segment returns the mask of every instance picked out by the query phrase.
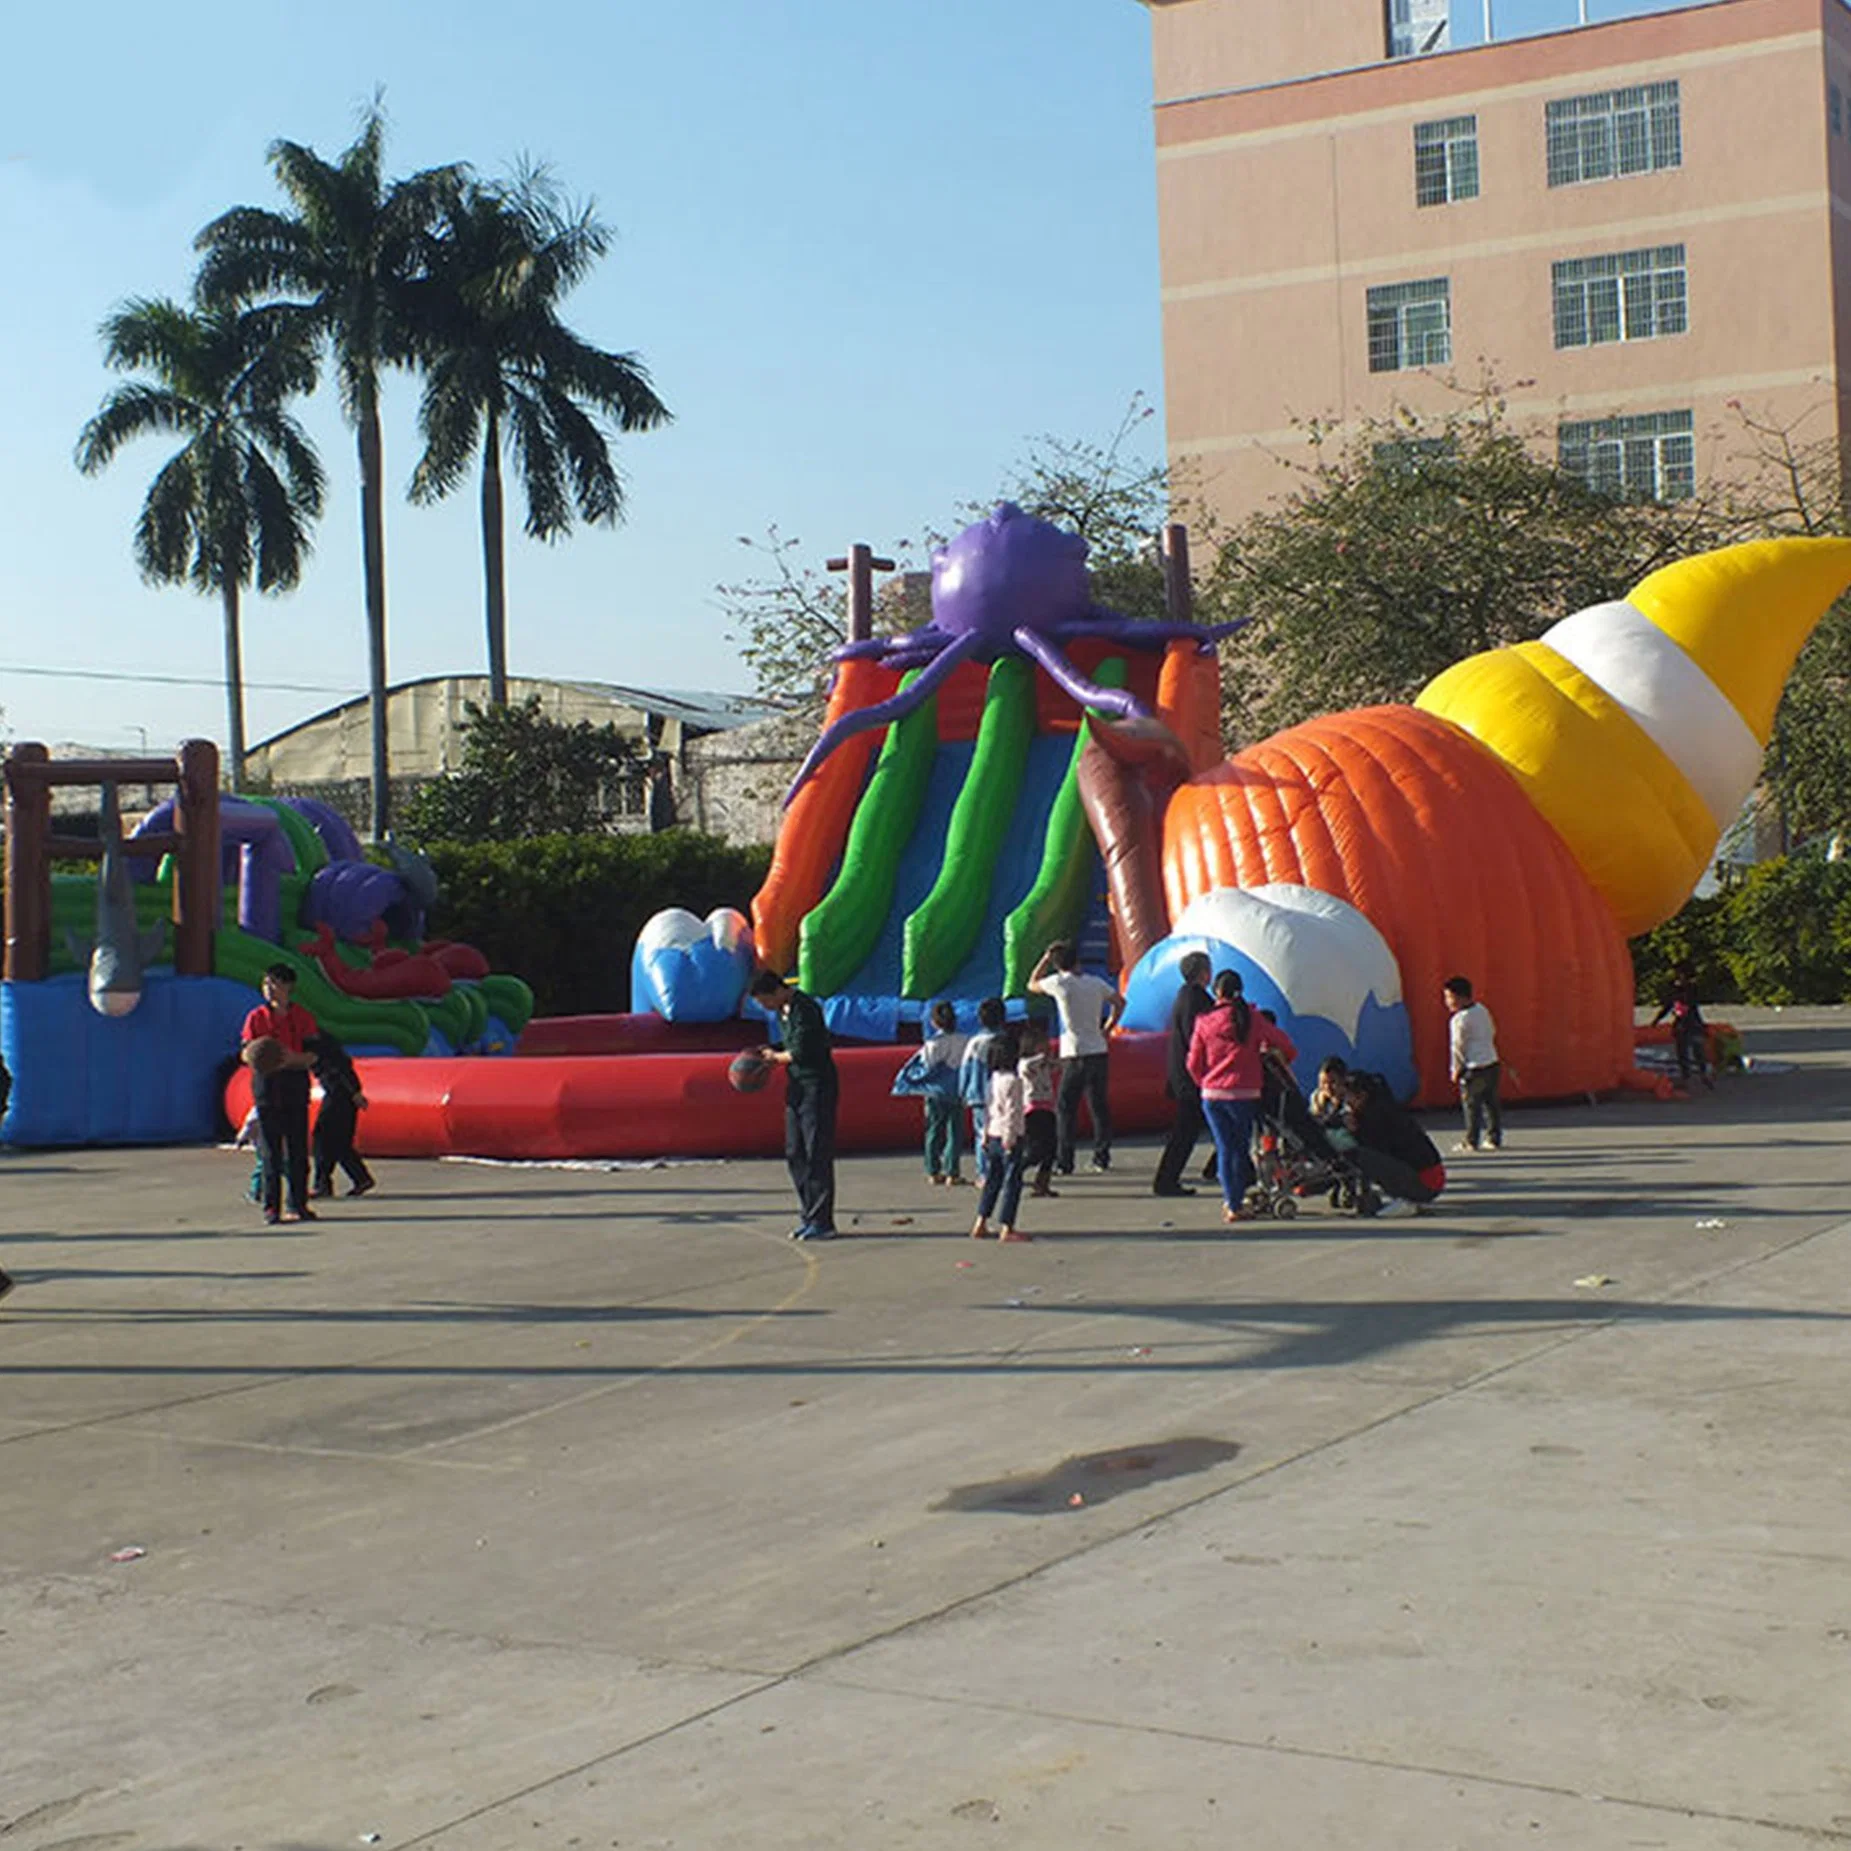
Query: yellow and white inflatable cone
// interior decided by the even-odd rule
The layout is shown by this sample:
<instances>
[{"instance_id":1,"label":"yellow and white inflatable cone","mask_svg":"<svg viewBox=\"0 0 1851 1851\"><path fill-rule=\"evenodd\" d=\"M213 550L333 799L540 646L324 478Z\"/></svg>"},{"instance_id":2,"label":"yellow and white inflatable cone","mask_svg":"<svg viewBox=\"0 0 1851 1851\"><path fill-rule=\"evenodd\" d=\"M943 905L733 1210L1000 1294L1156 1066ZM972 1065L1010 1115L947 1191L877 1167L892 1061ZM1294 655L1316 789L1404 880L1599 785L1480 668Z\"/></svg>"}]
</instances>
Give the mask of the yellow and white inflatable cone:
<instances>
[{"instance_id":1,"label":"yellow and white inflatable cone","mask_svg":"<svg viewBox=\"0 0 1851 1851\"><path fill-rule=\"evenodd\" d=\"M1851 540L1796 538L1747 543L1674 563L1648 576L1622 601L1581 610L1553 626L1540 640L1467 658L1438 676L1415 703L1467 732L1504 763L1566 843L1629 937L1675 914L1696 886L1758 777L1782 690L1804 641L1851 581Z\"/></svg>"}]
</instances>

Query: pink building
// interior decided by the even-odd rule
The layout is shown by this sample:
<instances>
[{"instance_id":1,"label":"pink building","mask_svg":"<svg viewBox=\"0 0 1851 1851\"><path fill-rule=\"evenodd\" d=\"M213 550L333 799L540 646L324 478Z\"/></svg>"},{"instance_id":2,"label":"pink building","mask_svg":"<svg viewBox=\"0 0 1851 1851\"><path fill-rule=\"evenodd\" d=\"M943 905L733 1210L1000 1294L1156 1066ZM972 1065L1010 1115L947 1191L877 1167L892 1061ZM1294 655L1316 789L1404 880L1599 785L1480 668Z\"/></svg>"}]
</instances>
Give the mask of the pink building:
<instances>
[{"instance_id":1,"label":"pink building","mask_svg":"<svg viewBox=\"0 0 1851 1851\"><path fill-rule=\"evenodd\" d=\"M1223 515L1239 516L1290 486L1278 462L1306 456L1301 420L1338 421L1457 402L1446 380L1476 381L1482 361L1509 390L1511 413L1573 468L1627 491L1677 497L1698 480L1740 469L1744 440L1730 401L1813 442L1836 436L1846 421L1851 260L1851 12L1843 0L1725 0L1470 49L1446 50L1444 0L1146 0L1152 20L1169 450Z\"/></svg>"}]
</instances>

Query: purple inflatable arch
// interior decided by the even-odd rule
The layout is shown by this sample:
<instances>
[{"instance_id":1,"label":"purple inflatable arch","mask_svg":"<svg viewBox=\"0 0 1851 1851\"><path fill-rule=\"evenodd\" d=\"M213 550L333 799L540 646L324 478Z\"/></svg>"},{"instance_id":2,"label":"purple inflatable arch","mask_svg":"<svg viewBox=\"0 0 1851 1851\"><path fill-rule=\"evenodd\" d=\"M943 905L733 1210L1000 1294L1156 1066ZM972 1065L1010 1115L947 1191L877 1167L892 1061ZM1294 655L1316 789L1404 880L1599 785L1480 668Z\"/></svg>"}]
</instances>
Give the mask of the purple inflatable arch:
<instances>
[{"instance_id":1,"label":"purple inflatable arch","mask_svg":"<svg viewBox=\"0 0 1851 1851\"><path fill-rule=\"evenodd\" d=\"M241 929L274 942L281 940L281 875L295 871L295 854L274 811L234 797L220 796L222 850L220 876L222 884L236 876L239 887L238 923ZM157 864L153 857L132 855L135 836L172 830L176 802L167 798L145 818L126 845L132 877L142 882L153 879Z\"/></svg>"}]
</instances>

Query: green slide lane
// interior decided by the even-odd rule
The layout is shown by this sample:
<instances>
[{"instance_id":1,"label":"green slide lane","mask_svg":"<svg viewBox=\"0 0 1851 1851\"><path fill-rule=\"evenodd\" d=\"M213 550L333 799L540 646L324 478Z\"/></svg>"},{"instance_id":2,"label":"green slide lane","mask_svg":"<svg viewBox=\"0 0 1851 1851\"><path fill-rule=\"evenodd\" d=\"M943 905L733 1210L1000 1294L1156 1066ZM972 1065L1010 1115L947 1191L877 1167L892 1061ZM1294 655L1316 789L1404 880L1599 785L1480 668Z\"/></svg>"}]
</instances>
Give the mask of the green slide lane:
<instances>
[{"instance_id":1,"label":"green slide lane","mask_svg":"<svg viewBox=\"0 0 1851 1851\"><path fill-rule=\"evenodd\" d=\"M1089 735L1083 725L1077 736L1068 770L1049 814L1041 869L1031 890L1004 923L1004 995L1012 997L1026 994L1028 976L1046 946L1058 939L1072 937L1082 926L1090 896L1096 850L1079 795L1079 764ZM1123 658L1107 658L1100 663L1093 678L1100 687L1123 688L1128 680L1128 666Z\"/></svg>"},{"instance_id":2,"label":"green slide lane","mask_svg":"<svg viewBox=\"0 0 1851 1851\"><path fill-rule=\"evenodd\" d=\"M1003 658L992 666L973 756L948 824L940 872L929 894L904 923L902 996L916 1001L931 998L957 973L974 948L989 901L997 860L1016 810L1036 719L1033 666L1021 658Z\"/></svg>"},{"instance_id":3,"label":"green slide lane","mask_svg":"<svg viewBox=\"0 0 1851 1851\"><path fill-rule=\"evenodd\" d=\"M319 834L307 818L280 799L250 796L241 799L270 810L277 818L283 833L295 856L297 875L306 878L328 864L329 856Z\"/></svg>"},{"instance_id":4,"label":"green slide lane","mask_svg":"<svg viewBox=\"0 0 1851 1851\"><path fill-rule=\"evenodd\" d=\"M214 974L258 988L263 971L273 963L288 963L298 974L296 997L316 1018L318 1024L346 1044L394 1047L408 1055L422 1054L429 1037L429 1020L422 1006L410 1000L369 1000L348 996L329 981L318 963L232 926L215 934Z\"/></svg>"},{"instance_id":5,"label":"green slide lane","mask_svg":"<svg viewBox=\"0 0 1851 1851\"><path fill-rule=\"evenodd\" d=\"M936 696L891 726L856 810L837 876L828 894L805 916L801 929L798 976L800 987L813 996L833 995L845 987L873 950L890 910L900 862L918 819L938 745ZM917 670L902 681L903 688L916 679Z\"/></svg>"},{"instance_id":6,"label":"green slide lane","mask_svg":"<svg viewBox=\"0 0 1851 1851\"><path fill-rule=\"evenodd\" d=\"M480 980L477 986L490 1014L496 1017L517 1036L532 1018L534 1011L533 991L525 981L509 973L492 973Z\"/></svg>"}]
</instances>

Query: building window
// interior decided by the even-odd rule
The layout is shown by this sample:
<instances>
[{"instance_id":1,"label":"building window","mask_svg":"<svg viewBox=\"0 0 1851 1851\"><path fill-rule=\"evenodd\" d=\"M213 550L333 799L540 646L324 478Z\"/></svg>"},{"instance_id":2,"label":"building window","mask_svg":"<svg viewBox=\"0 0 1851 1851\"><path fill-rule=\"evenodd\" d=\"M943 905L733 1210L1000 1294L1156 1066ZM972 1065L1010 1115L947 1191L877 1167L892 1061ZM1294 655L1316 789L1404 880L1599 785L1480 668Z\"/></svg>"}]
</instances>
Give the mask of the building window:
<instances>
[{"instance_id":1,"label":"building window","mask_svg":"<svg viewBox=\"0 0 1851 1851\"><path fill-rule=\"evenodd\" d=\"M1392 60L1420 56L1450 49L1450 0L1388 0L1388 55Z\"/></svg>"},{"instance_id":2,"label":"building window","mask_svg":"<svg viewBox=\"0 0 1851 1851\"><path fill-rule=\"evenodd\" d=\"M1682 411L1561 424L1558 428L1558 459L1560 467L1600 493L1631 499L1667 501L1689 498L1695 491L1693 413Z\"/></svg>"},{"instance_id":3,"label":"building window","mask_svg":"<svg viewBox=\"0 0 1851 1851\"><path fill-rule=\"evenodd\" d=\"M1685 246L1671 245L1635 251L1558 262L1553 265L1554 345L1559 349L1680 334L1688 331Z\"/></svg>"},{"instance_id":4,"label":"building window","mask_svg":"<svg viewBox=\"0 0 1851 1851\"><path fill-rule=\"evenodd\" d=\"M1416 204L1423 207L1476 198L1479 193L1479 171L1475 116L1467 115L1414 126Z\"/></svg>"},{"instance_id":5,"label":"building window","mask_svg":"<svg viewBox=\"0 0 1851 1851\"><path fill-rule=\"evenodd\" d=\"M1449 465L1458 460L1458 444L1452 437L1394 439L1377 443L1372 448L1372 461L1378 469L1395 474L1408 475Z\"/></svg>"},{"instance_id":6,"label":"building window","mask_svg":"<svg viewBox=\"0 0 1851 1851\"><path fill-rule=\"evenodd\" d=\"M1368 289L1367 312L1370 372L1382 372L1448 364L1451 359L1450 308L1450 280L1443 277Z\"/></svg>"},{"instance_id":7,"label":"building window","mask_svg":"<svg viewBox=\"0 0 1851 1851\"><path fill-rule=\"evenodd\" d=\"M1550 187L1615 178L1681 165L1681 132L1678 84L1674 81L1571 98L1546 104L1547 177Z\"/></svg>"},{"instance_id":8,"label":"building window","mask_svg":"<svg viewBox=\"0 0 1851 1851\"><path fill-rule=\"evenodd\" d=\"M1828 111L1830 132L1834 135L1843 134L1843 98L1841 90L1835 82L1828 86Z\"/></svg>"}]
</instances>

